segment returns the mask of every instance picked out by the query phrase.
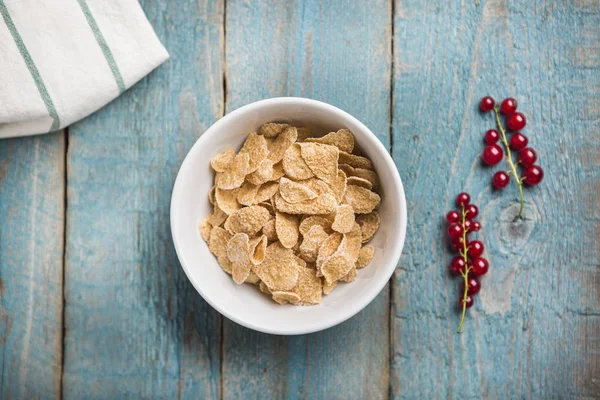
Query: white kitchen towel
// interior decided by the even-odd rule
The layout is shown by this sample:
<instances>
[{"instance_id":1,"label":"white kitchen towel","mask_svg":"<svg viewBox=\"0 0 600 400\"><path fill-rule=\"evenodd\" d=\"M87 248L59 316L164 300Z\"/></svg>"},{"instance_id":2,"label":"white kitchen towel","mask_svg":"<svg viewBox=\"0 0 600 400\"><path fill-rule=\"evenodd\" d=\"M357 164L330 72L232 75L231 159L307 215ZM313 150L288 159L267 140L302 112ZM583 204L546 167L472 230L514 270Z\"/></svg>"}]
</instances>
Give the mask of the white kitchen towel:
<instances>
[{"instance_id":1,"label":"white kitchen towel","mask_svg":"<svg viewBox=\"0 0 600 400\"><path fill-rule=\"evenodd\" d=\"M158 39L137 0L0 0L0 138L44 133L60 129L92 113L122 93L167 59L169 55Z\"/></svg>"}]
</instances>

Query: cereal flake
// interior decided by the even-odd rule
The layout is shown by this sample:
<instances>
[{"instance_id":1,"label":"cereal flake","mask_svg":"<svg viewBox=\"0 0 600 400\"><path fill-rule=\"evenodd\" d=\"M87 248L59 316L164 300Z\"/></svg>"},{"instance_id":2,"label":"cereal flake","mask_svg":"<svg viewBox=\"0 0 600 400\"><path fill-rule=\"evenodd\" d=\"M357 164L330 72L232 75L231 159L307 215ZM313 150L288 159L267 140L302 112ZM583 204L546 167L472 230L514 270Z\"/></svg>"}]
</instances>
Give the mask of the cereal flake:
<instances>
[{"instance_id":1,"label":"cereal flake","mask_svg":"<svg viewBox=\"0 0 600 400\"><path fill-rule=\"evenodd\" d=\"M285 152L292 144L296 142L297 136L297 131L295 127L288 126L284 129L268 147L270 153L269 158L273 164L280 162L283 158Z\"/></svg>"},{"instance_id":2,"label":"cereal flake","mask_svg":"<svg viewBox=\"0 0 600 400\"><path fill-rule=\"evenodd\" d=\"M267 237L268 241L273 242L278 240L275 224L275 218L271 218L263 227L262 230L264 235Z\"/></svg>"},{"instance_id":3,"label":"cereal flake","mask_svg":"<svg viewBox=\"0 0 600 400\"><path fill-rule=\"evenodd\" d=\"M284 177L282 177L279 182L279 192L281 196L286 202L291 203L298 203L304 201L310 200L316 198L318 195L308 187L299 183L293 181Z\"/></svg>"},{"instance_id":4,"label":"cereal flake","mask_svg":"<svg viewBox=\"0 0 600 400\"><path fill-rule=\"evenodd\" d=\"M336 132L332 132L322 137L318 138L310 138L306 139L306 142L312 142L330 145L336 147L340 150L348 153L352 153L354 146L354 137L352 133L347 129L341 129Z\"/></svg>"},{"instance_id":5,"label":"cereal flake","mask_svg":"<svg viewBox=\"0 0 600 400\"><path fill-rule=\"evenodd\" d=\"M228 190L234 189L240 187L244 180L248 170L249 162L250 158L248 153L240 153L235 156L234 159L227 170L223 172L218 172L215 177L215 184L218 188Z\"/></svg>"},{"instance_id":6,"label":"cereal flake","mask_svg":"<svg viewBox=\"0 0 600 400\"><path fill-rule=\"evenodd\" d=\"M213 169L217 172L225 172L229 167L233 161L235 156L235 151L233 148L229 148L223 152L218 154L211 159L210 164Z\"/></svg>"},{"instance_id":7,"label":"cereal flake","mask_svg":"<svg viewBox=\"0 0 600 400\"><path fill-rule=\"evenodd\" d=\"M292 250L283 247L280 242L275 242L267 247L266 252L265 259L261 264L254 266L254 271L259 277L268 287L272 291L287 291L291 289L297 284L298 278L298 266L295 260Z\"/></svg>"},{"instance_id":8,"label":"cereal flake","mask_svg":"<svg viewBox=\"0 0 600 400\"><path fill-rule=\"evenodd\" d=\"M321 268L324 262L332 256L337 251L340 246L344 236L338 232L334 232L323 242L319 248L316 263L317 268Z\"/></svg>"},{"instance_id":9,"label":"cereal flake","mask_svg":"<svg viewBox=\"0 0 600 400\"><path fill-rule=\"evenodd\" d=\"M255 198L255 203L261 203L269 200L277 193L279 186L279 182L268 182L261 185L258 189Z\"/></svg>"},{"instance_id":10,"label":"cereal flake","mask_svg":"<svg viewBox=\"0 0 600 400\"><path fill-rule=\"evenodd\" d=\"M217 204L215 204L213 212L213 214L208 217L208 222L214 227L220 226L224 223L228 216L225 212L223 212Z\"/></svg>"},{"instance_id":11,"label":"cereal flake","mask_svg":"<svg viewBox=\"0 0 600 400\"><path fill-rule=\"evenodd\" d=\"M328 183L330 183L336 179L338 168L337 166L339 154L339 150L337 147L323 144L313 143L300 143L302 157L315 176Z\"/></svg>"},{"instance_id":12,"label":"cereal flake","mask_svg":"<svg viewBox=\"0 0 600 400\"><path fill-rule=\"evenodd\" d=\"M356 264L356 268L362 268L366 266L370 263L373 258L374 254L374 247L370 245L364 245L360 250L358 258Z\"/></svg>"},{"instance_id":13,"label":"cereal flake","mask_svg":"<svg viewBox=\"0 0 600 400\"><path fill-rule=\"evenodd\" d=\"M328 216L312 215L304 218L303 219L300 224L299 230L302 235L306 235L313 226L317 225L321 226L326 233L329 234L333 233L331 228L333 220Z\"/></svg>"},{"instance_id":14,"label":"cereal flake","mask_svg":"<svg viewBox=\"0 0 600 400\"><path fill-rule=\"evenodd\" d=\"M242 184L237 193L237 202L242 205L249 206L254 204L255 198L259 188L260 187L247 181Z\"/></svg>"},{"instance_id":15,"label":"cereal flake","mask_svg":"<svg viewBox=\"0 0 600 400\"><path fill-rule=\"evenodd\" d=\"M266 140L264 136L251 133L247 138L243 146L240 151L240 153L249 153L249 163L248 168L246 174L249 174L257 170L263 161L269 157L269 152Z\"/></svg>"},{"instance_id":16,"label":"cereal flake","mask_svg":"<svg viewBox=\"0 0 600 400\"><path fill-rule=\"evenodd\" d=\"M289 303L294 304L298 304L300 301L300 296L297 294L292 292L284 291L275 291L273 292L272 293L272 297L274 301L281 305Z\"/></svg>"},{"instance_id":17,"label":"cereal flake","mask_svg":"<svg viewBox=\"0 0 600 400\"><path fill-rule=\"evenodd\" d=\"M303 267L299 267L299 273L297 285L292 290L292 292L298 295L299 299L296 304L303 305L309 305L320 304L322 297L322 292L321 279L316 276L316 272L314 269Z\"/></svg>"},{"instance_id":18,"label":"cereal flake","mask_svg":"<svg viewBox=\"0 0 600 400\"><path fill-rule=\"evenodd\" d=\"M237 200L240 189L238 188L230 190L225 190L217 188L215 192L215 201L218 206L225 214L230 215L236 211L242 208L242 206Z\"/></svg>"},{"instance_id":19,"label":"cereal flake","mask_svg":"<svg viewBox=\"0 0 600 400\"><path fill-rule=\"evenodd\" d=\"M333 291L337 285L337 281L335 281L331 283L327 283L327 282L324 278L322 282L323 288L323 294L326 295L327 295Z\"/></svg>"},{"instance_id":20,"label":"cereal flake","mask_svg":"<svg viewBox=\"0 0 600 400\"><path fill-rule=\"evenodd\" d=\"M277 137L285 128L286 128L290 126L287 124L278 123L270 122L271 123L266 123L262 125L259 129L259 134L263 135L264 137L271 138Z\"/></svg>"},{"instance_id":21,"label":"cereal flake","mask_svg":"<svg viewBox=\"0 0 600 400\"><path fill-rule=\"evenodd\" d=\"M263 262L265 258L266 253L266 249L268 240L266 235L264 234L260 236L249 240L249 259L252 264L257 265Z\"/></svg>"},{"instance_id":22,"label":"cereal flake","mask_svg":"<svg viewBox=\"0 0 600 400\"><path fill-rule=\"evenodd\" d=\"M200 223L199 226L199 231L203 239L208 243L209 241L211 231L213 227L212 226L209 221L210 217L211 216L206 216L208 217L203 218Z\"/></svg>"},{"instance_id":23,"label":"cereal flake","mask_svg":"<svg viewBox=\"0 0 600 400\"><path fill-rule=\"evenodd\" d=\"M260 164L256 170L245 177L246 181L255 185L260 185L269 181L272 179L274 172L274 166L269 158L265 158Z\"/></svg>"},{"instance_id":24,"label":"cereal flake","mask_svg":"<svg viewBox=\"0 0 600 400\"><path fill-rule=\"evenodd\" d=\"M347 178L347 184L350 185L354 185L363 187L369 190L373 190L373 186L372 184L369 180L355 176L351 176Z\"/></svg>"},{"instance_id":25,"label":"cereal flake","mask_svg":"<svg viewBox=\"0 0 600 400\"><path fill-rule=\"evenodd\" d=\"M282 162L283 168L286 175L293 179L297 180L301 180L308 179L314 176L313 172L308 166L302 157L301 152L301 148L299 143L295 143L288 148L284 154Z\"/></svg>"},{"instance_id":26,"label":"cereal flake","mask_svg":"<svg viewBox=\"0 0 600 400\"><path fill-rule=\"evenodd\" d=\"M228 258L226 254L224 255L217 257L217 261L220 266L224 271L230 275L232 274L232 264L230 260Z\"/></svg>"},{"instance_id":27,"label":"cereal flake","mask_svg":"<svg viewBox=\"0 0 600 400\"><path fill-rule=\"evenodd\" d=\"M364 243L369 241L374 235L378 229L380 224L380 218L379 214L375 211L368 214L359 215L356 219L356 221L359 225L361 229L362 242Z\"/></svg>"},{"instance_id":28,"label":"cereal flake","mask_svg":"<svg viewBox=\"0 0 600 400\"><path fill-rule=\"evenodd\" d=\"M270 214L265 208L258 206L251 206L249 207L245 207L235 212L228 217L224 225L225 229L232 234L245 233L250 236L255 234L262 229L263 226L267 223L270 218Z\"/></svg>"},{"instance_id":29,"label":"cereal flake","mask_svg":"<svg viewBox=\"0 0 600 400\"><path fill-rule=\"evenodd\" d=\"M339 164L347 164L355 168L361 168L371 170L375 169L372 163L369 159L364 157L352 154L340 150L339 159Z\"/></svg>"},{"instance_id":30,"label":"cereal flake","mask_svg":"<svg viewBox=\"0 0 600 400\"><path fill-rule=\"evenodd\" d=\"M345 276L354 267L354 263L347 258L345 254L337 252L331 256L324 261L320 269L321 272L327 283L331 284L336 281Z\"/></svg>"},{"instance_id":31,"label":"cereal flake","mask_svg":"<svg viewBox=\"0 0 600 400\"><path fill-rule=\"evenodd\" d=\"M321 225L314 224L310 229L310 230L303 235L303 239L299 249L299 255L304 261L308 262L313 263L317 261L317 256L321 245L330 235L325 231Z\"/></svg>"},{"instance_id":32,"label":"cereal flake","mask_svg":"<svg viewBox=\"0 0 600 400\"><path fill-rule=\"evenodd\" d=\"M379 195L363 187L352 185L348 185L344 197L343 203L348 204L352 207L357 214L367 214L373 211L379 204L381 199Z\"/></svg>"},{"instance_id":33,"label":"cereal flake","mask_svg":"<svg viewBox=\"0 0 600 400\"><path fill-rule=\"evenodd\" d=\"M250 272L252 265L249 258L249 238L247 234L243 233L237 233L228 241L226 250L228 258L232 265L232 279L238 284L243 283L247 278Z\"/></svg>"},{"instance_id":34,"label":"cereal flake","mask_svg":"<svg viewBox=\"0 0 600 400\"><path fill-rule=\"evenodd\" d=\"M299 221L297 216L279 212L276 212L275 223L276 233L279 240L283 247L287 248L291 248L295 246L298 240L299 234Z\"/></svg>"},{"instance_id":35,"label":"cereal flake","mask_svg":"<svg viewBox=\"0 0 600 400\"><path fill-rule=\"evenodd\" d=\"M220 227L214 227L210 233L209 244L209 250L218 258L224 256L226 256L227 244L230 239L233 236L224 229Z\"/></svg>"},{"instance_id":36,"label":"cereal flake","mask_svg":"<svg viewBox=\"0 0 600 400\"><path fill-rule=\"evenodd\" d=\"M336 178L329 182L329 186L333 195L336 199L338 203L341 203L347 189L347 178L345 174L342 170L338 170Z\"/></svg>"},{"instance_id":37,"label":"cereal flake","mask_svg":"<svg viewBox=\"0 0 600 400\"><path fill-rule=\"evenodd\" d=\"M354 267L350 269L350 270L347 274L339 279L340 281L349 283L350 282L354 281L357 277L358 274L357 271L356 267Z\"/></svg>"},{"instance_id":38,"label":"cereal flake","mask_svg":"<svg viewBox=\"0 0 600 400\"><path fill-rule=\"evenodd\" d=\"M319 195L319 196L313 199L296 203L287 203L278 193L275 197L275 208L279 211L291 214L328 214L332 212L337 205L337 201L332 195L328 194Z\"/></svg>"},{"instance_id":39,"label":"cereal flake","mask_svg":"<svg viewBox=\"0 0 600 400\"><path fill-rule=\"evenodd\" d=\"M337 207L335 211L335 215L332 227L333 230L342 233L347 233L351 231L354 226L355 218L354 211L350 205L343 204Z\"/></svg>"}]
</instances>

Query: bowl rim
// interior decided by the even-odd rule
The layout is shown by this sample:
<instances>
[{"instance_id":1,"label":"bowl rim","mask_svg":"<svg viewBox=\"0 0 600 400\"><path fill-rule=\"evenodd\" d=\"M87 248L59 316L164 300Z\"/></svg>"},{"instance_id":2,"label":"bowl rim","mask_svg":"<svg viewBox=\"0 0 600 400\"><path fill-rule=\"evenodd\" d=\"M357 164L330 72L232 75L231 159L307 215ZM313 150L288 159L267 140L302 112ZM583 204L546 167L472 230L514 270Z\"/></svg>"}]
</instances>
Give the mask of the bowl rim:
<instances>
[{"instance_id":1,"label":"bowl rim","mask_svg":"<svg viewBox=\"0 0 600 400\"><path fill-rule=\"evenodd\" d=\"M186 155L180 167L176 177L172 192L170 207L170 221L172 238L179 262L187 277L201 297L212 307L224 316L238 324L253 330L269 334L286 335L295 335L306 334L321 331L337 325L349 319L357 314L373 301L376 296L382 291L392 276L396 268L402 252L406 237L407 221L407 209L405 193L399 172L389 152L371 130L356 118L350 114L330 104L312 99L297 97L276 97L261 100L247 104L225 115L212 124L196 141ZM175 216L180 211L174 206L185 189L182 182L182 172L191 168L192 158L201 142L208 140L220 131L220 126L254 108L260 108L282 103L288 103L292 105L306 105L323 108L327 112L336 114L355 123L366 133L361 139L370 142L383 156L383 160L387 168L391 170L391 175L397 190L397 196L400 207L400 218L399 233L394 244L394 251L391 260L379 274L370 289L361 299L337 314L333 314L332 318L306 326L283 328L277 328L259 325L226 311L208 296L203 291L186 262L181 250L176 229Z\"/></svg>"}]
</instances>

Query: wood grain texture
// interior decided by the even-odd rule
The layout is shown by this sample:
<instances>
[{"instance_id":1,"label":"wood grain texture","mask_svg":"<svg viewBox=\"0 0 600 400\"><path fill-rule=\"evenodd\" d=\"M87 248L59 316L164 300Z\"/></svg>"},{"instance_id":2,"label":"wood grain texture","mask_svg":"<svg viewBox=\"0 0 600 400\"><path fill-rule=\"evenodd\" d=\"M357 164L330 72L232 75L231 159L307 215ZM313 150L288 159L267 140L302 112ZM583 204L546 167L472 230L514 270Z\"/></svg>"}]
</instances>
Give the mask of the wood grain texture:
<instances>
[{"instance_id":1,"label":"wood grain texture","mask_svg":"<svg viewBox=\"0 0 600 400\"><path fill-rule=\"evenodd\" d=\"M162 2L145 1L141 5L173 58L110 105L69 129L68 150L64 133L0 141L0 393L2 398L234 398L437 398L502 399L541 398L579 399L600 398L600 8L598 0L488 0L428 2L413 0L340 1L308 0L276 1L210 0ZM274 96L304 96L326 101L350 112L372 129L391 150L405 185L409 207L407 243L392 283L392 297L386 288L365 310L344 324L320 333L290 337L259 334L224 319L199 297L181 270L173 248L169 226L169 200L176 172L193 142L222 114L253 101ZM494 126L491 117L477 112L478 100L487 93L499 99L514 95L529 118L526 133L547 174L541 185L526 190L525 220L512 224L519 196L514 185L501 192L491 190L492 169L480 165L483 132ZM459 281L449 276L447 266L453 255L446 247L444 214L453 207L456 193L466 189L480 209L483 230L477 235L486 245L491 267L461 336L455 333L459 318L456 307ZM63 236L66 232L64 335L63 339Z\"/></svg>"},{"instance_id":2,"label":"wood grain texture","mask_svg":"<svg viewBox=\"0 0 600 400\"><path fill-rule=\"evenodd\" d=\"M60 398L62 357L62 319L63 301L62 292L63 272L64 180L64 156L65 148L64 131L42 136L0 140L0 397L4 399L15 398Z\"/></svg>"},{"instance_id":3,"label":"wood grain texture","mask_svg":"<svg viewBox=\"0 0 600 400\"><path fill-rule=\"evenodd\" d=\"M258 99L280 96L301 96L326 101L351 113L372 129L385 144L389 143L391 57L391 4L386 1L294 1L286 2L274 1L252 2L229 0L226 7L227 112ZM245 398L373 398L386 398L388 393L389 351L389 312L387 287L364 311L340 326L316 334L288 337L259 334L224 319L223 394L224 399Z\"/></svg>"},{"instance_id":4,"label":"wood grain texture","mask_svg":"<svg viewBox=\"0 0 600 400\"><path fill-rule=\"evenodd\" d=\"M444 2L396 1L395 11L393 155L406 185L410 218L407 244L396 274L393 290L393 336L392 393L395 398L590 398L600 396L600 348L599 247L600 107L600 60L597 56L600 45L600 8L597 1L585 0L567 2L490 0L478 2ZM491 190L491 177L498 168L484 168L480 161L483 133L494 126L491 115L481 115L477 110L478 99L489 94L498 99L513 95L530 120L525 130L547 173L541 185L526 190L525 221L511 222L518 209L516 184L500 192ZM463 335L454 333L460 318L456 308L459 282L449 276L447 266L452 256L446 246L444 213L453 208L456 193L466 189L479 206L483 229L479 236L487 246L491 269L484 279L482 292L468 316Z\"/></svg>"},{"instance_id":5,"label":"wood grain texture","mask_svg":"<svg viewBox=\"0 0 600 400\"><path fill-rule=\"evenodd\" d=\"M64 398L218 398L220 394L220 317L197 294L181 270L172 243L169 225L169 207L171 191L177 171L186 153L195 141L223 112L223 1L152 2L146 0L142 5L157 34L173 57L107 107L72 127L69 133L66 278Z\"/></svg>"}]
</instances>

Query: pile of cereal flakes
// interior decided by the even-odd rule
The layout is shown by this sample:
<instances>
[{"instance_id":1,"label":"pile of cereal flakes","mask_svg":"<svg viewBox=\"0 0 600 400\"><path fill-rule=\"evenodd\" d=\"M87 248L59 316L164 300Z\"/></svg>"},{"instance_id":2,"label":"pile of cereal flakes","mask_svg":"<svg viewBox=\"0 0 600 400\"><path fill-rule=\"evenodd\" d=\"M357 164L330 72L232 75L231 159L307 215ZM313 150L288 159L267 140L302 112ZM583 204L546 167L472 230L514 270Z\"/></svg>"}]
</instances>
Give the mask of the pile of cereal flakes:
<instances>
[{"instance_id":1,"label":"pile of cereal flakes","mask_svg":"<svg viewBox=\"0 0 600 400\"><path fill-rule=\"evenodd\" d=\"M309 305L320 304L322 295L330 293L339 282L350 282L357 278L357 270L366 266L373 259L374 249L372 245L362 245L371 239L379 227L380 219L376 209L382 198L375 192L380 184L371 161L356 152L353 134L345 128L318 138L311 136L310 129L275 123L268 123L261 126L258 133L250 133L238 154L231 148L215 156L210 163L216 174L209 197L215 211L200 222L200 232L222 268L239 284L246 282L259 285L261 291L269 295L279 304Z\"/></svg>"}]
</instances>

